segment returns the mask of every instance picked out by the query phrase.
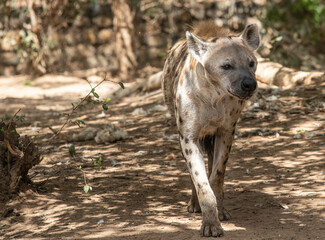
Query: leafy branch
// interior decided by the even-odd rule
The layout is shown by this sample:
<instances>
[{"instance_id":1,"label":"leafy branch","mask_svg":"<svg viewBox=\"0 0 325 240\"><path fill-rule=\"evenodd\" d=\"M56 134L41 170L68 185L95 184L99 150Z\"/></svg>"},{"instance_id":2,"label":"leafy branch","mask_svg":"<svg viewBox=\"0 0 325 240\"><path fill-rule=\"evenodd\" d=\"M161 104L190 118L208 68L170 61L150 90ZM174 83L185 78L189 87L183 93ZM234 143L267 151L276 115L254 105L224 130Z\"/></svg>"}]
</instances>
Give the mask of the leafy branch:
<instances>
[{"instance_id":1,"label":"leafy branch","mask_svg":"<svg viewBox=\"0 0 325 240\"><path fill-rule=\"evenodd\" d=\"M99 82L95 87L92 87L90 83L88 82L91 88L91 89L87 95L83 98L81 98L81 101L77 104L72 103L72 107L73 107L71 111L67 116L67 118L65 122L63 124L58 131L56 131L51 128L50 129L54 132L54 136L51 137L51 139L57 137L68 123L71 122L71 117L76 110L81 106L81 104L87 100L91 94L96 98L99 98L99 95L95 92L96 88L102 84L105 81L113 82L114 83L119 84L122 89L125 89L123 82L117 82L107 79L107 74L106 72L104 79ZM80 127L81 124L85 124L82 120L78 120L73 123L77 124ZM106 103L103 103L103 109L106 110L108 109ZM105 102L107 102L111 99L109 98L105 99L107 100L104 99Z\"/></svg>"}]
</instances>

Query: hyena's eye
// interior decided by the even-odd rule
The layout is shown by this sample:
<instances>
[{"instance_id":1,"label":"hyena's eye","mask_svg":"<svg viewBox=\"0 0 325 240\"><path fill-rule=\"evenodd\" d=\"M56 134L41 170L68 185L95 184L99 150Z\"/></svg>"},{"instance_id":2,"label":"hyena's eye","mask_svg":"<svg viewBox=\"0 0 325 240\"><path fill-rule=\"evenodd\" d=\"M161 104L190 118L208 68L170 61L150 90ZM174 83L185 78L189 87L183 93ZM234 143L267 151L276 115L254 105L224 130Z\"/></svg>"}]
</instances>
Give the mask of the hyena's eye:
<instances>
[{"instance_id":1,"label":"hyena's eye","mask_svg":"<svg viewBox=\"0 0 325 240\"><path fill-rule=\"evenodd\" d=\"M225 64L220 67L225 70L229 70L233 68L230 64Z\"/></svg>"},{"instance_id":2,"label":"hyena's eye","mask_svg":"<svg viewBox=\"0 0 325 240\"><path fill-rule=\"evenodd\" d=\"M255 62L254 61L250 61L249 66L251 68L253 68L255 66Z\"/></svg>"}]
</instances>

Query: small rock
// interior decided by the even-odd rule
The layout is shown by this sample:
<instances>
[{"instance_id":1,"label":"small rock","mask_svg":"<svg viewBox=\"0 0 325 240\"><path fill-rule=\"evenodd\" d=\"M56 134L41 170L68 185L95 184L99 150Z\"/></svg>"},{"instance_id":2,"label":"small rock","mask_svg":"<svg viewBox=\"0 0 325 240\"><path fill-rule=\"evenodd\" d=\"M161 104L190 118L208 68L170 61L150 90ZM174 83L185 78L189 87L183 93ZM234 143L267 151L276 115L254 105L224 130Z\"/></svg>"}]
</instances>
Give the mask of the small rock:
<instances>
[{"instance_id":1,"label":"small rock","mask_svg":"<svg viewBox=\"0 0 325 240\"><path fill-rule=\"evenodd\" d=\"M150 112L153 111L153 112L158 111L166 111L166 107L161 105L155 105L155 106L147 110Z\"/></svg>"},{"instance_id":2,"label":"small rock","mask_svg":"<svg viewBox=\"0 0 325 240\"><path fill-rule=\"evenodd\" d=\"M122 165L121 164L117 162L115 158L111 158L110 161L111 161L111 165L114 167L118 165Z\"/></svg>"},{"instance_id":3,"label":"small rock","mask_svg":"<svg viewBox=\"0 0 325 240\"><path fill-rule=\"evenodd\" d=\"M176 135L174 135L168 136L164 135L163 138L164 140L175 141L173 140L177 140L180 138Z\"/></svg>"},{"instance_id":4,"label":"small rock","mask_svg":"<svg viewBox=\"0 0 325 240\"><path fill-rule=\"evenodd\" d=\"M88 127L82 131L78 133L73 134L72 139L75 141L86 141L94 139L96 135L99 130L99 129L92 127Z\"/></svg>"},{"instance_id":5,"label":"small rock","mask_svg":"<svg viewBox=\"0 0 325 240\"><path fill-rule=\"evenodd\" d=\"M275 135L276 138L279 138L280 136L281 135L277 132Z\"/></svg>"},{"instance_id":6,"label":"small rock","mask_svg":"<svg viewBox=\"0 0 325 240\"><path fill-rule=\"evenodd\" d=\"M154 151L151 153L156 154L164 152L162 151L164 150L160 150L158 151Z\"/></svg>"},{"instance_id":7,"label":"small rock","mask_svg":"<svg viewBox=\"0 0 325 240\"><path fill-rule=\"evenodd\" d=\"M295 139L299 139L303 136L300 134L295 134L293 138Z\"/></svg>"},{"instance_id":8,"label":"small rock","mask_svg":"<svg viewBox=\"0 0 325 240\"><path fill-rule=\"evenodd\" d=\"M280 204L280 206L284 209L288 209L290 208L286 205Z\"/></svg>"},{"instance_id":9,"label":"small rock","mask_svg":"<svg viewBox=\"0 0 325 240\"><path fill-rule=\"evenodd\" d=\"M132 116L133 114L134 116L143 114L147 114L149 113L142 108L137 108L132 112Z\"/></svg>"},{"instance_id":10,"label":"small rock","mask_svg":"<svg viewBox=\"0 0 325 240\"><path fill-rule=\"evenodd\" d=\"M99 43L109 43L114 38L114 34L113 30L109 29L103 29L99 31L98 35L98 39Z\"/></svg>"},{"instance_id":11,"label":"small rock","mask_svg":"<svg viewBox=\"0 0 325 240\"><path fill-rule=\"evenodd\" d=\"M308 138L314 137L317 136L315 132L313 131L310 133L305 133L304 136Z\"/></svg>"},{"instance_id":12,"label":"small rock","mask_svg":"<svg viewBox=\"0 0 325 240\"><path fill-rule=\"evenodd\" d=\"M144 151L142 150L137 152L133 155L137 156L141 156L144 155L148 153L148 151Z\"/></svg>"},{"instance_id":13,"label":"small rock","mask_svg":"<svg viewBox=\"0 0 325 240\"><path fill-rule=\"evenodd\" d=\"M104 222L103 218L102 220L101 218L97 223L97 225L103 224Z\"/></svg>"},{"instance_id":14,"label":"small rock","mask_svg":"<svg viewBox=\"0 0 325 240\"><path fill-rule=\"evenodd\" d=\"M175 159L175 155L172 153L168 155L164 158L170 160L172 159Z\"/></svg>"},{"instance_id":15,"label":"small rock","mask_svg":"<svg viewBox=\"0 0 325 240\"><path fill-rule=\"evenodd\" d=\"M127 132L120 128L114 125L110 124L104 129L99 131L96 136L95 139L96 143L100 143L115 142L117 141L126 139L128 136Z\"/></svg>"},{"instance_id":16,"label":"small rock","mask_svg":"<svg viewBox=\"0 0 325 240\"><path fill-rule=\"evenodd\" d=\"M321 123L315 122L314 125L318 127L321 127L323 125Z\"/></svg>"},{"instance_id":17,"label":"small rock","mask_svg":"<svg viewBox=\"0 0 325 240\"><path fill-rule=\"evenodd\" d=\"M267 101L274 101L278 99L278 97L274 95L271 96L266 98Z\"/></svg>"},{"instance_id":18,"label":"small rock","mask_svg":"<svg viewBox=\"0 0 325 240\"><path fill-rule=\"evenodd\" d=\"M103 110L101 113L97 115L97 118L105 118L106 116L105 112Z\"/></svg>"},{"instance_id":19,"label":"small rock","mask_svg":"<svg viewBox=\"0 0 325 240\"><path fill-rule=\"evenodd\" d=\"M165 115L165 118L170 119L171 117L171 115L168 111Z\"/></svg>"}]
</instances>

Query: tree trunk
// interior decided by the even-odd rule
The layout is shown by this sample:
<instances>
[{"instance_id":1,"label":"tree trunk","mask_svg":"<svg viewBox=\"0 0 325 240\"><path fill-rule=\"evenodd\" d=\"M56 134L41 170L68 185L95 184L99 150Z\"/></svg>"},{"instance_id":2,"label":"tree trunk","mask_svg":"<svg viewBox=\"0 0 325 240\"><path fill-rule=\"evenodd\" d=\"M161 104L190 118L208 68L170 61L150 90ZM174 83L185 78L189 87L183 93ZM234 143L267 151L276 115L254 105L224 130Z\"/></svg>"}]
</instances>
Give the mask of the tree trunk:
<instances>
[{"instance_id":1,"label":"tree trunk","mask_svg":"<svg viewBox=\"0 0 325 240\"><path fill-rule=\"evenodd\" d=\"M16 128L15 124L12 119L7 125L2 120L0 123L0 191L0 203L5 202L9 200L11 194L17 193L18 191L26 189L27 186L30 181L28 176L28 172L34 165L38 164L41 160L40 154L38 149L33 142L28 136L21 138L19 134L16 132ZM0 216L1 218L1 211L4 209L0 209Z\"/></svg>"},{"instance_id":2,"label":"tree trunk","mask_svg":"<svg viewBox=\"0 0 325 240\"><path fill-rule=\"evenodd\" d=\"M114 21L113 19L115 34L116 32L116 52L119 64L119 70L121 79L125 79L129 76L134 74L137 66L137 61L136 56L134 50L135 42L134 29L135 11L132 11L131 4L131 0L113 0L113 5Z\"/></svg>"}]
</instances>

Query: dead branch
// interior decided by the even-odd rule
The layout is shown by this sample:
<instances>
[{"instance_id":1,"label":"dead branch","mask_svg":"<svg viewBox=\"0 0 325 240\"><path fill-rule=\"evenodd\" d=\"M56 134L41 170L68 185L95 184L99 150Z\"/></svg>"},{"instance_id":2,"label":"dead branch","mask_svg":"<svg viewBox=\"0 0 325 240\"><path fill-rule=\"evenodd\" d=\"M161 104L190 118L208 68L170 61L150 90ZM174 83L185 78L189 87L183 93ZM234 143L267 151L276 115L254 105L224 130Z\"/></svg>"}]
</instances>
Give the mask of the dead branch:
<instances>
[{"instance_id":1,"label":"dead branch","mask_svg":"<svg viewBox=\"0 0 325 240\"><path fill-rule=\"evenodd\" d=\"M13 121L16 116L21 110L21 108L19 109L18 110L13 116L10 120L8 127L8 130L12 128L11 127Z\"/></svg>"}]
</instances>

